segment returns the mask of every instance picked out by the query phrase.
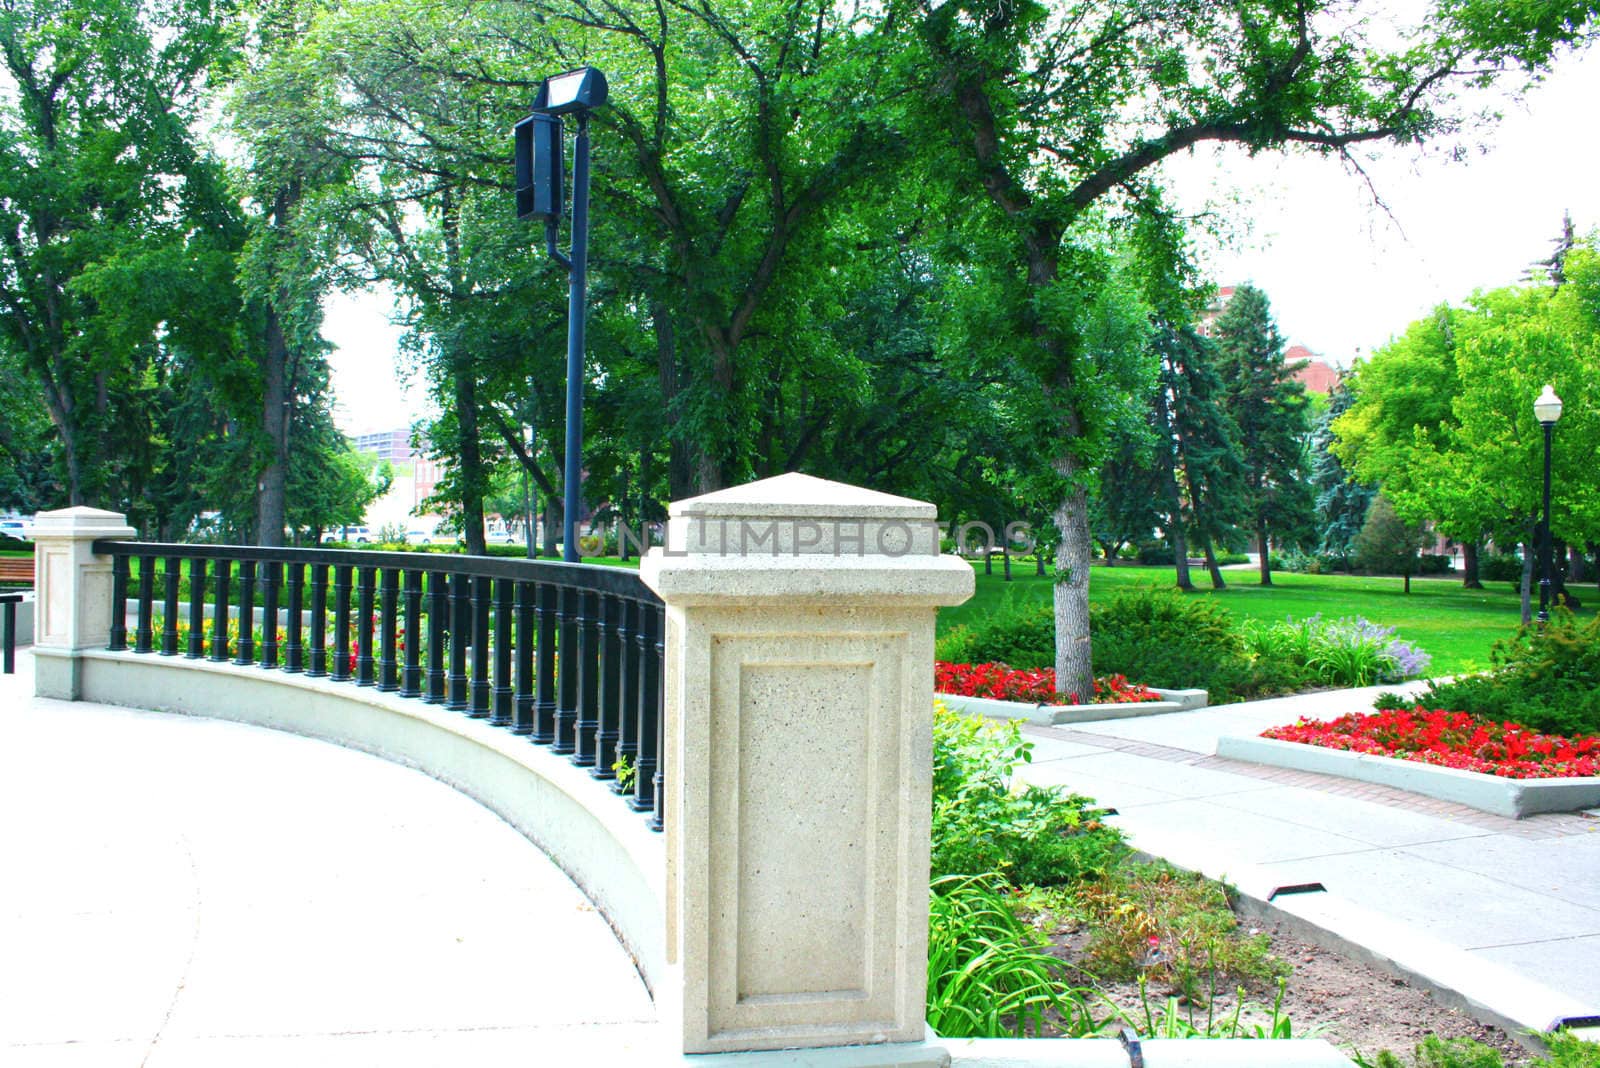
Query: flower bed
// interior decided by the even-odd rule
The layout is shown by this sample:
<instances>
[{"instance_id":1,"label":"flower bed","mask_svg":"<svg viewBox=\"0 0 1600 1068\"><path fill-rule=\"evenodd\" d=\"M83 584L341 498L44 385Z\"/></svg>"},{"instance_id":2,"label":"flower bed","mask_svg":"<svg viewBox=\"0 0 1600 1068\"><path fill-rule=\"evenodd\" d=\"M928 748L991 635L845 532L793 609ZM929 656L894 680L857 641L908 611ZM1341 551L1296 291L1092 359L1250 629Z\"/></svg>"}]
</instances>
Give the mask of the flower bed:
<instances>
[{"instance_id":1,"label":"flower bed","mask_svg":"<svg viewBox=\"0 0 1600 1068\"><path fill-rule=\"evenodd\" d=\"M967 664L937 661L935 665L935 688L938 692L957 696L1045 704L1079 704L1077 694L1057 694L1054 669L1019 670L1000 663ZM1161 696L1142 684L1132 683L1122 674L1095 678L1093 703L1132 703L1160 701Z\"/></svg>"},{"instance_id":2,"label":"flower bed","mask_svg":"<svg viewBox=\"0 0 1600 1068\"><path fill-rule=\"evenodd\" d=\"M1409 710L1395 709L1369 714L1353 714L1329 721L1305 721L1264 731L1262 737L1338 750L1382 756L1511 779L1534 779L1600 776L1600 736L1571 737L1538 733L1514 723L1481 719L1466 713L1418 707Z\"/></svg>"}]
</instances>

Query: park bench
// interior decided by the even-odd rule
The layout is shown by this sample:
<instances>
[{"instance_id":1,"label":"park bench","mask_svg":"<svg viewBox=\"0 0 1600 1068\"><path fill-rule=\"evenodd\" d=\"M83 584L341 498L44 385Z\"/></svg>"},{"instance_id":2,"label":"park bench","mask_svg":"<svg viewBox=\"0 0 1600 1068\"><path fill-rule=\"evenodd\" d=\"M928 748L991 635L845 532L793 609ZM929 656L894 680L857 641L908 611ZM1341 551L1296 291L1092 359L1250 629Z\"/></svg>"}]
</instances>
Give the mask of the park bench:
<instances>
[{"instance_id":1,"label":"park bench","mask_svg":"<svg viewBox=\"0 0 1600 1068\"><path fill-rule=\"evenodd\" d=\"M32 556L20 557L0 556L0 585L11 584L20 584L33 585L35 561Z\"/></svg>"}]
</instances>

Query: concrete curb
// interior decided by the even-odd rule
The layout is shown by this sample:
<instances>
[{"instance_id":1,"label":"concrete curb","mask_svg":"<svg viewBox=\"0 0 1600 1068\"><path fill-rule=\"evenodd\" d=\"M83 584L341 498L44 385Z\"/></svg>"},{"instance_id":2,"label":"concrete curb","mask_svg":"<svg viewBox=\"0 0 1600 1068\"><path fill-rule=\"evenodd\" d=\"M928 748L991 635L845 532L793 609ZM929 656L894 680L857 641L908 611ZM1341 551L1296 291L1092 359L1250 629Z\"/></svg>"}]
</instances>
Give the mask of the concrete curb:
<instances>
[{"instance_id":1,"label":"concrete curb","mask_svg":"<svg viewBox=\"0 0 1600 1068\"><path fill-rule=\"evenodd\" d=\"M1249 762L1337 776L1382 785L1457 803L1497 815L1518 819L1538 813L1572 812L1600 805L1600 777L1553 779L1510 779L1406 760L1259 737L1223 736L1217 741L1217 756Z\"/></svg>"},{"instance_id":2,"label":"concrete curb","mask_svg":"<svg viewBox=\"0 0 1600 1068\"><path fill-rule=\"evenodd\" d=\"M1022 720L1035 725L1046 726L1150 716L1201 709L1207 706L1208 694L1203 690L1163 690L1150 688L1163 697L1161 701L1113 704L1045 705L936 693L935 698L952 710L981 715L990 718L1006 720Z\"/></svg>"}]
</instances>

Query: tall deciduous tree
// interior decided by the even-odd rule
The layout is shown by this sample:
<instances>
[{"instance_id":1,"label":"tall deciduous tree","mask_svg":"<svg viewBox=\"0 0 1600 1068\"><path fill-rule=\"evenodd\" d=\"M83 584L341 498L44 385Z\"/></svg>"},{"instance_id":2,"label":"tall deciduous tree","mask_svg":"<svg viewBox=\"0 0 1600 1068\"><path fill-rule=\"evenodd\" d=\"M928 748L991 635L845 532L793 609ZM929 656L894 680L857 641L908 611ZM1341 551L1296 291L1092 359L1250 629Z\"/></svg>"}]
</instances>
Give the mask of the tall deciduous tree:
<instances>
[{"instance_id":1,"label":"tall deciduous tree","mask_svg":"<svg viewBox=\"0 0 1600 1068\"><path fill-rule=\"evenodd\" d=\"M1396 51L1362 39L1359 20L1321 0L1223 5L1206 2L1099 4L1083 0L1048 6L1035 0L900 0L885 16L902 22L919 48L904 64L921 79L911 103L926 119L922 132L931 148L951 152L944 177L967 195L981 189L1002 260L1009 260L1012 280L1003 312L1029 384L1056 412L1046 444L1057 480L1055 519L1062 532L1056 592L1057 676L1063 689L1087 692L1092 676L1087 607L1090 536L1086 495L1105 442L1097 428L1106 393L1097 387L1099 354L1081 325L1094 279L1080 250L1089 220L1158 212L1150 169L1167 157L1208 141L1236 143L1252 152L1298 145L1333 155L1365 141L1414 142L1458 127L1450 93L1462 82L1544 67L1560 46L1579 39L1595 10L1592 1L1515 8L1472 2L1441 3Z\"/></svg>"}]
</instances>

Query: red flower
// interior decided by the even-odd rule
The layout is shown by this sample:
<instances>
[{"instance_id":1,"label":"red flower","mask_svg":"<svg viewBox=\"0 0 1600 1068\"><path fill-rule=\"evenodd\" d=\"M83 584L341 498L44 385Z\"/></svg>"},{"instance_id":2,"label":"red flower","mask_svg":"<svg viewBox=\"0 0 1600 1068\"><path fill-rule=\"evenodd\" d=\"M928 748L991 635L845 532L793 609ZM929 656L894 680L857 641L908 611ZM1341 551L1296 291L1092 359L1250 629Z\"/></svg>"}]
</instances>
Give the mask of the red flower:
<instances>
[{"instance_id":1,"label":"red flower","mask_svg":"<svg viewBox=\"0 0 1600 1068\"><path fill-rule=\"evenodd\" d=\"M1510 778L1582 777L1600 775L1600 736L1570 737L1540 734L1515 723L1476 719L1468 713L1426 709L1420 705L1412 709L1385 710L1372 714L1353 714L1329 721L1303 721L1263 732L1264 737L1362 753L1368 753Z\"/></svg>"},{"instance_id":2,"label":"red flower","mask_svg":"<svg viewBox=\"0 0 1600 1068\"><path fill-rule=\"evenodd\" d=\"M1058 693L1053 669L1018 670L1001 663L961 664L940 661L935 663L935 687L938 692L955 695L1034 703L1067 703L1077 703L1077 694ZM1122 674L1094 680L1095 702L1100 703L1128 703L1160 700L1159 695L1139 684L1129 682Z\"/></svg>"}]
</instances>

